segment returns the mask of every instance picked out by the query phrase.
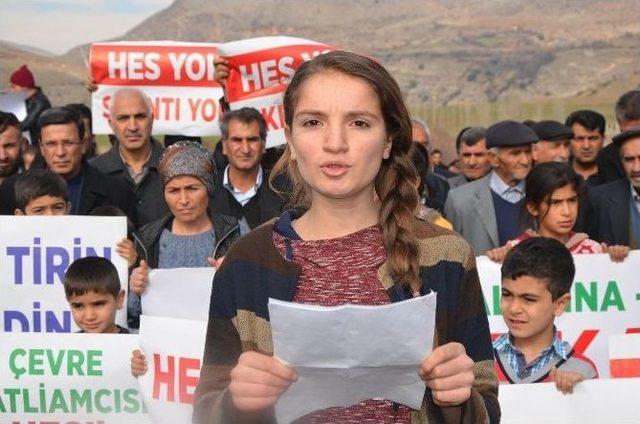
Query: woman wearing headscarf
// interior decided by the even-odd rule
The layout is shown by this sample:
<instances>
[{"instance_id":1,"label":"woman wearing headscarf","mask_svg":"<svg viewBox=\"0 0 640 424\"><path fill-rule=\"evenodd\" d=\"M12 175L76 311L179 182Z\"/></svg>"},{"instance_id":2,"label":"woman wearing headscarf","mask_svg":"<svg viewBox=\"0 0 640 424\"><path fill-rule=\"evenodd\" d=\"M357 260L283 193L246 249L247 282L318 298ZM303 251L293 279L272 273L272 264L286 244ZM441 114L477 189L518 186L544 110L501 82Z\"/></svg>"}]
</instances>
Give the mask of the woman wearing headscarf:
<instances>
[{"instance_id":1,"label":"woman wearing headscarf","mask_svg":"<svg viewBox=\"0 0 640 424\"><path fill-rule=\"evenodd\" d=\"M135 236L140 264L132 272L129 283L131 293L129 307L130 327L139 328L140 300L139 296L145 291L149 281L149 268L169 268L218 266L232 243L240 237L240 229L237 221L234 217L213 213L209 207L210 199L214 189L215 164L210 153L202 144L190 141L181 141L166 149L159 163L159 173L163 183L165 200L170 210L169 214L144 226Z\"/></svg>"}]
</instances>

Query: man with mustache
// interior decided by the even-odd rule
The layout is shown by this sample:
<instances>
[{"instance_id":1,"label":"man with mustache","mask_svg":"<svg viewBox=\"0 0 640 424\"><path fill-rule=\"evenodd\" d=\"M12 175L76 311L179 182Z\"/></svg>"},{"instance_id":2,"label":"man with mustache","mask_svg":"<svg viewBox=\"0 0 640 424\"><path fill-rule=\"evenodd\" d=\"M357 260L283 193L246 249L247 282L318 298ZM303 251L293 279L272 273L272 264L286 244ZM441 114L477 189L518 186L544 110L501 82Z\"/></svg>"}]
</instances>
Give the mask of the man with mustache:
<instances>
[{"instance_id":1,"label":"man with mustache","mask_svg":"<svg viewBox=\"0 0 640 424\"><path fill-rule=\"evenodd\" d=\"M158 164L164 150L161 144L151 137L153 117L150 99L140 90L133 88L123 88L116 91L111 98L109 108L109 124L118 141L110 150L92 161L93 165L105 174L116 177L127 185L134 191L136 199L137 226L141 227L145 224L165 216L169 211L164 198L162 181L158 173Z\"/></svg>"},{"instance_id":2,"label":"man with mustache","mask_svg":"<svg viewBox=\"0 0 640 424\"><path fill-rule=\"evenodd\" d=\"M616 244L630 246L632 250L640 248L640 126L636 126L613 137L613 143L619 152L621 161L626 177L594 188L590 193L590 206L588 223L592 226L589 234L598 241L612 245Z\"/></svg>"},{"instance_id":3,"label":"man with mustache","mask_svg":"<svg viewBox=\"0 0 640 424\"><path fill-rule=\"evenodd\" d=\"M49 108L38 117L37 125L39 129L39 148L46 168L59 175L66 181L69 197L71 215L88 215L95 209L102 206L115 206L124 212L135 223L135 203L133 193L121 182L104 174L83 160L85 145L83 141L84 127L80 117L72 109L65 107ZM17 174L3 182L0 188L0 212L5 215L13 215L15 208L15 185Z\"/></svg>"},{"instance_id":4,"label":"man with mustache","mask_svg":"<svg viewBox=\"0 0 640 424\"><path fill-rule=\"evenodd\" d=\"M513 237L517 237L529 223L523 222L522 211L524 200L524 181L532 166L531 145L539 141L538 137L532 129L521 123L507 120L499 122L488 128L486 135L486 144L490 151L489 158L492 168L492 172L480 179L456 188L450 191L445 206L445 213L456 231L460 233L473 247L477 255L483 255L486 251L502 245Z\"/></svg>"},{"instance_id":5,"label":"man with mustache","mask_svg":"<svg viewBox=\"0 0 640 424\"><path fill-rule=\"evenodd\" d=\"M460 166L461 174L447 180L451 189L483 177L492 169L489 160L489 152L486 146L486 129L481 127L467 127L461 131L456 140L456 148L458 153Z\"/></svg>"},{"instance_id":6,"label":"man with mustache","mask_svg":"<svg viewBox=\"0 0 640 424\"><path fill-rule=\"evenodd\" d=\"M606 121L604 116L597 112L590 110L578 110L570 114L566 120L565 125L572 129L574 136L570 142L570 149L571 153L573 170L585 181L588 186L596 186L602 183L601 179L598 172L598 166L597 162L599 154L602 149L605 138Z\"/></svg>"},{"instance_id":7,"label":"man with mustache","mask_svg":"<svg viewBox=\"0 0 640 424\"><path fill-rule=\"evenodd\" d=\"M532 145L532 156L535 164L555 161L556 162L568 162L570 153L570 141L573 137L573 133L572 129L556 121L550 120L546 120L534 123L532 128L540 140Z\"/></svg>"},{"instance_id":8,"label":"man with mustache","mask_svg":"<svg viewBox=\"0 0 640 424\"><path fill-rule=\"evenodd\" d=\"M220 174L216 186L211 202L211 207L214 212L231 216L237 219L243 233L262 224L272 218L279 216L285 206L285 199L270 188L268 175L261 165L261 161L266 149L267 124L257 109L245 107L237 110L226 112L221 123L221 134L222 152L228 160L228 164Z\"/></svg>"}]
</instances>

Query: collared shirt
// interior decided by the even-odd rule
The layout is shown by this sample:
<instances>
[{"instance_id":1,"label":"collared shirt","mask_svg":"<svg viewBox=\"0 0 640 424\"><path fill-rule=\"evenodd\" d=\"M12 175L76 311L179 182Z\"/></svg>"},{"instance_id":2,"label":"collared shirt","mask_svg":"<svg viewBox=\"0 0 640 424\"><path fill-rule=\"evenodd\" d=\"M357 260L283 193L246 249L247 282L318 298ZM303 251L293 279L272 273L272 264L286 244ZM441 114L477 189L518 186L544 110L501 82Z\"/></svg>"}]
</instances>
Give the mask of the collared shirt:
<instances>
[{"instance_id":1,"label":"collared shirt","mask_svg":"<svg viewBox=\"0 0 640 424\"><path fill-rule=\"evenodd\" d=\"M500 353L506 354L509 368L522 380L538 373L544 368L553 360L567 359L567 355L570 353L571 347L568 343L559 339L557 332L554 327L554 337L551 345L542 351L537 358L527 365L524 354L512 344L510 333L502 334L493 344L494 349Z\"/></svg>"},{"instance_id":2,"label":"collared shirt","mask_svg":"<svg viewBox=\"0 0 640 424\"><path fill-rule=\"evenodd\" d=\"M497 194L503 199L508 202L512 203L516 203L523 199L525 195L525 182L523 181L517 182L519 183L512 187L507 184L499 177L495 171L492 171L490 179L490 189Z\"/></svg>"},{"instance_id":3,"label":"collared shirt","mask_svg":"<svg viewBox=\"0 0 640 424\"><path fill-rule=\"evenodd\" d=\"M632 199L639 213L640 213L640 195L633 185L631 184L630 183L631 189L631 193Z\"/></svg>"},{"instance_id":4,"label":"collared shirt","mask_svg":"<svg viewBox=\"0 0 640 424\"><path fill-rule=\"evenodd\" d=\"M149 171L148 164L152 154L152 149L150 149L148 157L147 157L143 166L140 171L136 173L135 171L125 159L120 150L118 152L130 176L134 182L136 186L142 181Z\"/></svg>"},{"instance_id":5,"label":"collared shirt","mask_svg":"<svg viewBox=\"0 0 640 424\"><path fill-rule=\"evenodd\" d=\"M236 189L231 183L229 177L229 173L230 165L227 165L224 172L223 179L223 186L233 195L237 202L244 206L255 196L263 181L263 173L262 168L260 165L256 179L255 185L245 192Z\"/></svg>"}]
</instances>

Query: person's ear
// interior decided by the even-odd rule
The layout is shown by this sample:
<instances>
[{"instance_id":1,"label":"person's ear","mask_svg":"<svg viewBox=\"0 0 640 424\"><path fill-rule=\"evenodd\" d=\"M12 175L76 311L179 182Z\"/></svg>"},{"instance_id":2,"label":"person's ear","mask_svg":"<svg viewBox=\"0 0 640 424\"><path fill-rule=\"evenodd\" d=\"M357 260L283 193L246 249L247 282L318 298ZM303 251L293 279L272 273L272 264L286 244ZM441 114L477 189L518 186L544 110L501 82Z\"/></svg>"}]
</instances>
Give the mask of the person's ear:
<instances>
[{"instance_id":1,"label":"person's ear","mask_svg":"<svg viewBox=\"0 0 640 424\"><path fill-rule=\"evenodd\" d=\"M72 206L71 202L67 201L66 204L66 206L65 215L69 215L71 210Z\"/></svg>"},{"instance_id":2,"label":"person's ear","mask_svg":"<svg viewBox=\"0 0 640 424\"><path fill-rule=\"evenodd\" d=\"M527 202L525 205L527 210L531 216L538 218L538 210L537 205L536 205L532 202Z\"/></svg>"},{"instance_id":3,"label":"person's ear","mask_svg":"<svg viewBox=\"0 0 640 424\"><path fill-rule=\"evenodd\" d=\"M571 299L571 297L570 293L565 293L565 294L561 296L554 301L554 315L557 317L561 316L564 312Z\"/></svg>"},{"instance_id":4,"label":"person's ear","mask_svg":"<svg viewBox=\"0 0 640 424\"><path fill-rule=\"evenodd\" d=\"M14 211L14 215L18 216L22 216L27 215L21 210L16 208Z\"/></svg>"},{"instance_id":5,"label":"person's ear","mask_svg":"<svg viewBox=\"0 0 640 424\"><path fill-rule=\"evenodd\" d=\"M222 154L225 156L227 156L228 152L227 151L227 141L226 139L224 140L220 140L220 143L222 143Z\"/></svg>"},{"instance_id":6,"label":"person's ear","mask_svg":"<svg viewBox=\"0 0 640 424\"><path fill-rule=\"evenodd\" d=\"M385 142L385 147L383 153L383 159L389 159L391 151L393 144L391 137L388 137L386 144Z\"/></svg>"},{"instance_id":7,"label":"person's ear","mask_svg":"<svg viewBox=\"0 0 640 424\"><path fill-rule=\"evenodd\" d=\"M538 143L542 143L539 140L537 143L533 143L531 146L532 158L534 162L537 162L539 159L539 155L540 147Z\"/></svg>"},{"instance_id":8,"label":"person's ear","mask_svg":"<svg viewBox=\"0 0 640 424\"><path fill-rule=\"evenodd\" d=\"M488 156L489 162L492 168L497 168L499 164L499 160L497 155L494 151L490 150L488 150Z\"/></svg>"},{"instance_id":9,"label":"person's ear","mask_svg":"<svg viewBox=\"0 0 640 424\"><path fill-rule=\"evenodd\" d=\"M286 139L289 150L289 155L291 160L295 161L296 159L296 154L292 141L291 131L287 124L284 128L285 139Z\"/></svg>"},{"instance_id":10,"label":"person's ear","mask_svg":"<svg viewBox=\"0 0 640 424\"><path fill-rule=\"evenodd\" d=\"M118 294L116 298L116 309L119 310L123 307L124 300L125 298L125 294L124 290L121 290Z\"/></svg>"}]
</instances>

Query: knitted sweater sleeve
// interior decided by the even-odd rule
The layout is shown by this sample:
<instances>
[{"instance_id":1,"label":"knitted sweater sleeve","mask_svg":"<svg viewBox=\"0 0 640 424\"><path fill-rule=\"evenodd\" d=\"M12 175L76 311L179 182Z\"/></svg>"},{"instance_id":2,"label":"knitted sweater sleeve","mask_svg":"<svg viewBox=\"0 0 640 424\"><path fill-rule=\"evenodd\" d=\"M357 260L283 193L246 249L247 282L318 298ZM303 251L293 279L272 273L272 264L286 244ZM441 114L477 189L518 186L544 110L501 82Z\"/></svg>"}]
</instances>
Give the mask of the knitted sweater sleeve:
<instances>
[{"instance_id":1,"label":"knitted sweater sleeve","mask_svg":"<svg viewBox=\"0 0 640 424\"><path fill-rule=\"evenodd\" d=\"M449 326L452 336L452 340L463 344L467 354L474 362L473 368L475 379L469 399L460 405L453 407L447 407L439 408L442 415L441 421L450 424L471 424L500 423L500 407L498 401L498 381L495 373L492 348L489 327L473 251L468 244L464 242L463 265L458 303L458 311L453 316Z\"/></svg>"}]
</instances>

